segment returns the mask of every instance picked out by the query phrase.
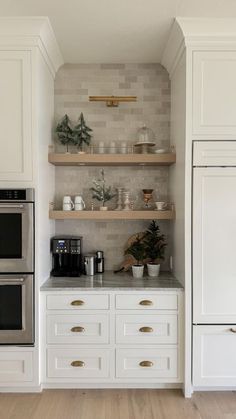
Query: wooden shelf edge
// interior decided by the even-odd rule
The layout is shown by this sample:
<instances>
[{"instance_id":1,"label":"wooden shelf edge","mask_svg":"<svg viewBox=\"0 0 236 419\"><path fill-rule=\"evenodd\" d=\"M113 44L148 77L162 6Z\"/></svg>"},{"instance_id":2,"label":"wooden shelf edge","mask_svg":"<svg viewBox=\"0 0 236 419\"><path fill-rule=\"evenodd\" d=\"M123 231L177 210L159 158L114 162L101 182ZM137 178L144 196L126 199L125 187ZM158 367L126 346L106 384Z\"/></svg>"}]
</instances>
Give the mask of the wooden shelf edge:
<instances>
[{"instance_id":1,"label":"wooden shelf edge","mask_svg":"<svg viewBox=\"0 0 236 419\"><path fill-rule=\"evenodd\" d=\"M48 158L48 162L56 166L87 166L85 165L92 166L133 166L131 165L138 166L168 166L174 164L176 161L176 153L150 154L95 154L59 153L49 153Z\"/></svg>"},{"instance_id":2,"label":"wooden shelf edge","mask_svg":"<svg viewBox=\"0 0 236 419\"><path fill-rule=\"evenodd\" d=\"M49 210L49 218L56 220L150 220L154 219L161 220L171 220L175 219L175 211L170 210L162 211L157 211L153 210L147 211L117 211L113 210L105 211L96 210L92 211L73 211L53 210Z\"/></svg>"}]
</instances>

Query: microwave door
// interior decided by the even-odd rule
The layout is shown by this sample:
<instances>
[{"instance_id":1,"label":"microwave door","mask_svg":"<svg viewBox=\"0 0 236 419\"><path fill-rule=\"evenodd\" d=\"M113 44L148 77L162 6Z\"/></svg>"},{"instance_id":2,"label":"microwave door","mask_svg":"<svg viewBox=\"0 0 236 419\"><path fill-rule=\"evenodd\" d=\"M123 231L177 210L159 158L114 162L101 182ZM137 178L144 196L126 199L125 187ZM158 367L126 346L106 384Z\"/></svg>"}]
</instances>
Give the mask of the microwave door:
<instances>
[{"instance_id":1,"label":"microwave door","mask_svg":"<svg viewBox=\"0 0 236 419\"><path fill-rule=\"evenodd\" d=\"M12 276L8 275L4 276L0 275L0 344L34 344L34 306L33 302L34 298L34 280L32 275L24 275L20 276L16 275Z\"/></svg>"},{"instance_id":2,"label":"microwave door","mask_svg":"<svg viewBox=\"0 0 236 419\"><path fill-rule=\"evenodd\" d=\"M32 273L34 270L34 203L0 203L0 273L15 273L19 272Z\"/></svg>"}]
</instances>

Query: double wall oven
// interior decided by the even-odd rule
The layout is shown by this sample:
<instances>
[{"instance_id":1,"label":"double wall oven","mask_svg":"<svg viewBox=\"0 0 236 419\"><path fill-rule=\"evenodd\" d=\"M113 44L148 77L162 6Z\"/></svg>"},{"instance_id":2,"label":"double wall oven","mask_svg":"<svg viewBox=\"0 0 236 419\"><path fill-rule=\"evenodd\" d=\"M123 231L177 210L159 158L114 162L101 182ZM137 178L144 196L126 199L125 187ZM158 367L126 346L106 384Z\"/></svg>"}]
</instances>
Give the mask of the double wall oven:
<instances>
[{"instance_id":1,"label":"double wall oven","mask_svg":"<svg viewBox=\"0 0 236 419\"><path fill-rule=\"evenodd\" d=\"M0 189L0 344L34 345L34 239L35 210L34 195L34 189Z\"/></svg>"}]
</instances>

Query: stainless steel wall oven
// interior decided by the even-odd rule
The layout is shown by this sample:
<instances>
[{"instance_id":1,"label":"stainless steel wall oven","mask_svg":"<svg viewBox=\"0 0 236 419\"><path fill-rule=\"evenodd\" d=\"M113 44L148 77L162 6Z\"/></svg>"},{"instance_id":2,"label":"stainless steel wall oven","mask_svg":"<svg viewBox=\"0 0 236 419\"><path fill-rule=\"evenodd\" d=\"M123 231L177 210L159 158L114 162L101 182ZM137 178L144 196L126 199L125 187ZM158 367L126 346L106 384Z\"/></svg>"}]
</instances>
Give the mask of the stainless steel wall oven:
<instances>
[{"instance_id":1,"label":"stainless steel wall oven","mask_svg":"<svg viewBox=\"0 0 236 419\"><path fill-rule=\"evenodd\" d=\"M35 216L34 189L0 189L0 344L17 344L32 345L34 342L34 251L35 246L34 241Z\"/></svg>"}]
</instances>

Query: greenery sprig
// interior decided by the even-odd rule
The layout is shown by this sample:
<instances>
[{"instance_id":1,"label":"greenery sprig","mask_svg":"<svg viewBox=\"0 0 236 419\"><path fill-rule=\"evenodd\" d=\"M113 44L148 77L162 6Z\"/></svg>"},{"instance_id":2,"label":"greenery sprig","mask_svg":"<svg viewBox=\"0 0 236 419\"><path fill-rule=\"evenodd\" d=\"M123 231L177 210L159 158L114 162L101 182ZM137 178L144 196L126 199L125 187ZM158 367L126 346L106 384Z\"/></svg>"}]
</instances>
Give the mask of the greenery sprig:
<instances>
[{"instance_id":1,"label":"greenery sprig","mask_svg":"<svg viewBox=\"0 0 236 419\"><path fill-rule=\"evenodd\" d=\"M111 186L108 187L106 186L105 173L103 168L101 171L101 178L95 179L93 181L93 185L95 185L89 189L92 191L92 198L95 199L96 199L101 202L102 202L103 207L106 202L111 200L112 198L116 196L116 193L113 193L112 190Z\"/></svg>"}]
</instances>

